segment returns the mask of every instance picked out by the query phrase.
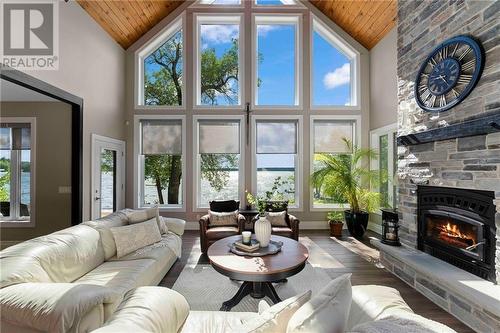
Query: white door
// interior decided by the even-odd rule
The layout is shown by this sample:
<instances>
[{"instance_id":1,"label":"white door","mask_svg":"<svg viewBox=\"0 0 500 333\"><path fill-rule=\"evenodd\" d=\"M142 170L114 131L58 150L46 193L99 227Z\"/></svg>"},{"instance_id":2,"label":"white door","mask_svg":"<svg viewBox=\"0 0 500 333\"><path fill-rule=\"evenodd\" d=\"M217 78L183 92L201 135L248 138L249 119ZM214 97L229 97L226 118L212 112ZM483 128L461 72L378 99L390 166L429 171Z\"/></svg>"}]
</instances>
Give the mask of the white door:
<instances>
[{"instance_id":1,"label":"white door","mask_svg":"<svg viewBox=\"0 0 500 333\"><path fill-rule=\"evenodd\" d=\"M125 174L125 142L123 141L110 138L94 134L92 134L92 147L91 204L91 213L92 219L101 218L113 212L124 208Z\"/></svg>"}]
</instances>

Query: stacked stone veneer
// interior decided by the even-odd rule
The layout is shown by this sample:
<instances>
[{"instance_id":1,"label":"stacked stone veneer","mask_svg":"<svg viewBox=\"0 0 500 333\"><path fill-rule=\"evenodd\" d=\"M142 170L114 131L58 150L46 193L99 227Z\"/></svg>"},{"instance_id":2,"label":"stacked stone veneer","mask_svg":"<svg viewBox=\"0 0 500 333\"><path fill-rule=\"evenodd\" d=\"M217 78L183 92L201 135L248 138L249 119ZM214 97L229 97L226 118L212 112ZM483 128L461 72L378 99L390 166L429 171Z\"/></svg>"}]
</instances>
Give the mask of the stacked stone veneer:
<instances>
[{"instance_id":1,"label":"stacked stone veneer","mask_svg":"<svg viewBox=\"0 0 500 333\"><path fill-rule=\"evenodd\" d=\"M429 1L399 0L398 5L398 134L406 134L440 127L493 113L500 113L500 1ZM398 148L399 161L398 168L400 224L400 235L403 243L412 247L417 247L417 199L416 190L418 184L488 190L495 191L497 238L496 262L497 280L500 281L500 133L448 140ZM419 67L431 51L442 42L459 34L471 35L481 42L485 50L486 61L482 76L476 87L462 103L450 110L440 113L425 112L417 106L414 97L414 83ZM432 294L426 293L418 286L426 286L424 279L419 279L417 274L405 272L403 266L388 266L391 270L447 310L458 309L473 316L481 323L485 323L480 317L483 312L473 309L466 301L454 296L443 286L430 285L426 287ZM461 312L451 312L466 322L469 318ZM495 318L496 328L500 332L500 318ZM482 331L480 324L474 326Z\"/></svg>"}]
</instances>

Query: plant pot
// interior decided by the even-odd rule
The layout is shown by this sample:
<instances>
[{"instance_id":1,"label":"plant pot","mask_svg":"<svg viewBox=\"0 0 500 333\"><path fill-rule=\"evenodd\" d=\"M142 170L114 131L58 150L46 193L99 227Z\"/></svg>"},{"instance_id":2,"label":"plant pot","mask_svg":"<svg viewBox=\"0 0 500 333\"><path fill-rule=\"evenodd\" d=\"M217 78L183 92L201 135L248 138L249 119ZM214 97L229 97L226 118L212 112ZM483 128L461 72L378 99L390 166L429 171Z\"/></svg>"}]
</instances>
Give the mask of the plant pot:
<instances>
[{"instance_id":1,"label":"plant pot","mask_svg":"<svg viewBox=\"0 0 500 333\"><path fill-rule=\"evenodd\" d=\"M329 221L330 232L330 236L339 238L340 237L342 236L343 223L341 222L333 221Z\"/></svg>"},{"instance_id":2,"label":"plant pot","mask_svg":"<svg viewBox=\"0 0 500 333\"><path fill-rule=\"evenodd\" d=\"M257 240L260 244L260 247L267 247L269 243L272 229L269 221L266 217L262 216L260 216L258 220L255 222L254 227L255 235Z\"/></svg>"},{"instance_id":3,"label":"plant pot","mask_svg":"<svg viewBox=\"0 0 500 333\"><path fill-rule=\"evenodd\" d=\"M369 214L366 212L353 213L349 210L345 210L344 213L346 223L350 234L354 237L358 239L362 238L364 234L367 229L368 224Z\"/></svg>"}]
</instances>

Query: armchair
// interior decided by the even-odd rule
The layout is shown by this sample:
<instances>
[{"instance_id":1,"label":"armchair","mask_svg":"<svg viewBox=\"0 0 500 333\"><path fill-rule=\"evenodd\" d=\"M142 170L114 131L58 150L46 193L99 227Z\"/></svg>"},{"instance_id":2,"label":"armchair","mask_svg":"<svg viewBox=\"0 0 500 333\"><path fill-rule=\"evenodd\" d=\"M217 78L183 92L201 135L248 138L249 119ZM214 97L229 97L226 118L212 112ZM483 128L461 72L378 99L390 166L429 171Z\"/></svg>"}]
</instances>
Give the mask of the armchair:
<instances>
[{"instance_id":1,"label":"armchair","mask_svg":"<svg viewBox=\"0 0 500 333\"><path fill-rule=\"evenodd\" d=\"M299 225L300 221L295 216L288 213L288 201L265 201L265 212L278 212L287 211L285 219L287 226L272 226L272 234L281 236L291 238L298 241L299 233ZM260 217L256 216L253 220L253 224Z\"/></svg>"},{"instance_id":2,"label":"armchair","mask_svg":"<svg viewBox=\"0 0 500 333\"><path fill-rule=\"evenodd\" d=\"M215 226L210 226L209 213L199 219L200 229L200 234L201 250L205 255L209 246L217 240L227 237L240 234L244 229L246 219L242 214L238 214L237 224L233 225ZM214 212L233 212L239 210L239 201L231 200L226 201L210 201L210 210Z\"/></svg>"}]
</instances>

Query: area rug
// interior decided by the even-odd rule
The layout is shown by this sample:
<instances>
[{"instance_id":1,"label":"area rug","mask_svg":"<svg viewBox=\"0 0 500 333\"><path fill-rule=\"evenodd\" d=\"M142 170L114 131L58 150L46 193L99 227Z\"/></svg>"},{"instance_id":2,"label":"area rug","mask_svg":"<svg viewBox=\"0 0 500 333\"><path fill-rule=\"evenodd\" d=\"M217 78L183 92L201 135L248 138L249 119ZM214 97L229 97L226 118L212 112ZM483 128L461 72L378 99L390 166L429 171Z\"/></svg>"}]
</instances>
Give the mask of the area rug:
<instances>
[{"instance_id":1,"label":"area rug","mask_svg":"<svg viewBox=\"0 0 500 333\"><path fill-rule=\"evenodd\" d=\"M172 289L177 291L183 295L187 300L190 306L191 310L218 311L224 301L231 299L235 295L242 282L233 281L214 270L210 265L186 265L176 281ZM273 284L276 290L281 299L285 299L296 295L307 290L311 290L314 295L332 279L326 272L319 268L314 268L310 264L306 264L305 268L298 274L289 278L287 282ZM250 296L246 296L237 306L233 307L232 311L245 312L256 312L258 308L259 299L255 299ZM265 299L270 305L272 302L266 297Z\"/></svg>"}]
</instances>

